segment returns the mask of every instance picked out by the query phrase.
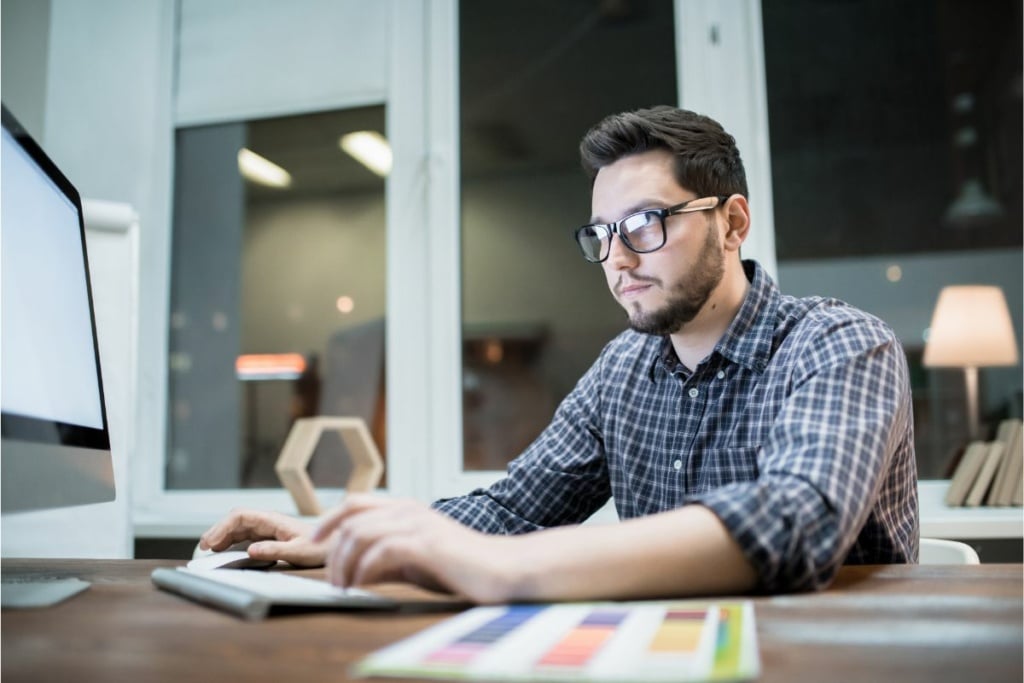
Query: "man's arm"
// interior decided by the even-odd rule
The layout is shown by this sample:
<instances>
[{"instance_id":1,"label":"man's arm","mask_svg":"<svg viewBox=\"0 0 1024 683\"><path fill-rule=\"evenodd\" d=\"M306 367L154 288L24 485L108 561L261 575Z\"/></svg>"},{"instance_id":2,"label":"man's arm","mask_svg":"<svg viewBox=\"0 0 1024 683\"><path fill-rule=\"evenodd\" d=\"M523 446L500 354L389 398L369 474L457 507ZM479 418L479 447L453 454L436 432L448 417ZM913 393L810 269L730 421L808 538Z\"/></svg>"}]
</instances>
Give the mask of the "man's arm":
<instances>
[{"instance_id":1,"label":"man's arm","mask_svg":"<svg viewBox=\"0 0 1024 683\"><path fill-rule=\"evenodd\" d=\"M435 508L467 527L490 534L516 534L582 521L607 501L610 492L600 432L599 396L600 358L560 405L551 424L523 454L510 464L507 476L487 489L436 502ZM277 513L238 509L203 533L200 543L204 549L222 550L239 541L255 541L247 550L253 558L283 560L301 566L317 566L325 563L326 543L310 540L312 528L293 518Z\"/></svg>"},{"instance_id":2,"label":"man's arm","mask_svg":"<svg viewBox=\"0 0 1024 683\"><path fill-rule=\"evenodd\" d=\"M788 351L796 359L791 390L757 456L758 479L725 485L690 499L714 511L758 571L760 588L772 592L817 589L827 586L857 541L864 541L860 561L881 562L912 561L916 553L916 471L912 442L909 384L904 352L892 332L879 321L837 310L830 312L823 329ZM862 530L869 521L879 533L861 540ZM885 508L878 508L880 496L887 501Z\"/></svg>"},{"instance_id":3,"label":"man's arm","mask_svg":"<svg viewBox=\"0 0 1024 683\"><path fill-rule=\"evenodd\" d=\"M603 360L613 341L559 406L551 422L531 445L517 458L509 464L506 476L488 488L476 490L467 495L436 501L433 507L471 528L491 534L519 534L556 526L580 523L601 507L611 496L602 434L601 389Z\"/></svg>"},{"instance_id":4,"label":"man's arm","mask_svg":"<svg viewBox=\"0 0 1024 683\"><path fill-rule=\"evenodd\" d=\"M344 586L398 580L449 591L479 603L497 603L513 601L558 601L599 599L632 599L746 592L756 584L756 573L723 525L711 510L695 505L613 525L561 527L513 537L486 535L472 530L418 503L354 495L324 520L312 538L320 543L334 536L327 558L327 575L333 583Z\"/></svg>"}]
</instances>

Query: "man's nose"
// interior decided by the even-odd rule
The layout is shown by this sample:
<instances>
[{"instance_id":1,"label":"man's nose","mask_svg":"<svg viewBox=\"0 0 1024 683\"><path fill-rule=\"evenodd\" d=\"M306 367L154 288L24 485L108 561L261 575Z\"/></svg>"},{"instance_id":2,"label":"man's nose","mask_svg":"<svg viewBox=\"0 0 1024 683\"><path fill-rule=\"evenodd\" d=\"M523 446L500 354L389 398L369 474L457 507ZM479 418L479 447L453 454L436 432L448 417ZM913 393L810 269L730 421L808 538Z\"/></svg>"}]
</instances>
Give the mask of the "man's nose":
<instances>
[{"instance_id":1,"label":"man's nose","mask_svg":"<svg viewBox=\"0 0 1024 683\"><path fill-rule=\"evenodd\" d=\"M619 235L615 234L610 241L609 254L607 261L610 268L617 270L629 269L635 267L638 262L638 254L627 247Z\"/></svg>"}]
</instances>

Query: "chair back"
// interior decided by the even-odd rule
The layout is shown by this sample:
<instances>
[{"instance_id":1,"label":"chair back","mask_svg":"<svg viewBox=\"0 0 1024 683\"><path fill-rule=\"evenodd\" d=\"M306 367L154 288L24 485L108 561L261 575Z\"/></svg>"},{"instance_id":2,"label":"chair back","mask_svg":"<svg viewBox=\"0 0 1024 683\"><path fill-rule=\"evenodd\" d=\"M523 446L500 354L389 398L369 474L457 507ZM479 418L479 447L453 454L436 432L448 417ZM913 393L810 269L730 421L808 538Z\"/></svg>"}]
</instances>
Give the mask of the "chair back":
<instances>
[{"instance_id":1,"label":"chair back","mask_svg":"<svg viewBox=\"0 0 1024 683\"><path fill-rule=\"evenodd\" d=\"M975 549L966 543L943 539L921 538L919 549L919 564L968 564L980 564L980 559Z\"/></svg>"}]
</instances>

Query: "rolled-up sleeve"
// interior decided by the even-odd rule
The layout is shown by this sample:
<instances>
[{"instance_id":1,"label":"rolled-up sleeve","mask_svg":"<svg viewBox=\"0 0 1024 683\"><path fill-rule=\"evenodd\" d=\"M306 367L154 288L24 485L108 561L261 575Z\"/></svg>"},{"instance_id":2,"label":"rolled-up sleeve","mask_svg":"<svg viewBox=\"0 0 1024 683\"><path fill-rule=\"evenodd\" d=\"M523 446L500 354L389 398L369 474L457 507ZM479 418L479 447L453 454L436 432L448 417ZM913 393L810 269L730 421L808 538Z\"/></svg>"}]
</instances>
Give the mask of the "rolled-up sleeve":
<instances>
[{"instance_id":1,"label":"rolled-up sleeve","mask_svg":"<svg viewBox=\"0 0 1024 683\"><path fill-rule=\"evenodd\" d=\"M794 363L787 395L757 456L758 474L754 481L735 482L692 497L688 500L710 508L721 520L758 573L761 589L772 592L820 589L828 585L854 545L872 511L912 417L905 353L890 329L875 319L834 321L804 346ZM906 468L907 476L916 476L913 466Z\"/></svg>"}]
</instances>

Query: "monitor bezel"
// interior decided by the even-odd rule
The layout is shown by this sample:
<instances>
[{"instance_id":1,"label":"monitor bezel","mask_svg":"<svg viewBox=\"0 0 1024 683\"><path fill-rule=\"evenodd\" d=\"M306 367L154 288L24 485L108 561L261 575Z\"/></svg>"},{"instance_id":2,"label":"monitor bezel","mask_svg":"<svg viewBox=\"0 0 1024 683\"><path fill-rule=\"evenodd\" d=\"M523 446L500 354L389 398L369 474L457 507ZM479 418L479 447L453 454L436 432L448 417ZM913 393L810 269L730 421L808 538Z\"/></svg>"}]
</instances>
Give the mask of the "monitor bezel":
<instances>
[{"instance_id":1,"label":"monitor bezel","mask_svg":"<svg viewBox=\"0 0 1024 683\"><path fill-rule=\"evenodd\" d=\"M0 408L0 437L5 445L22 444L37 444L45 448L41 452L50 453L53 447L68 447L78 456L93 451L108 461L102 470L108 473L111 447L106 399L101 362L83 213L80 195L74 186L29 134L4 104L0 103L0 116L3 128L67 199L76 210L90 316L94 363L100 405L101 427L91 427L4 411ZM19 471L23 465L12 463L10 457L3 457L5 479L14 465ZM3 508L9 509L8 499L12 491L5 480ZM112 480L111 491L106 500L113 500ZM55 505L52 500L47 505ZM67 504L80 504L76 501Z\"/></svg>"}]
</instances>

